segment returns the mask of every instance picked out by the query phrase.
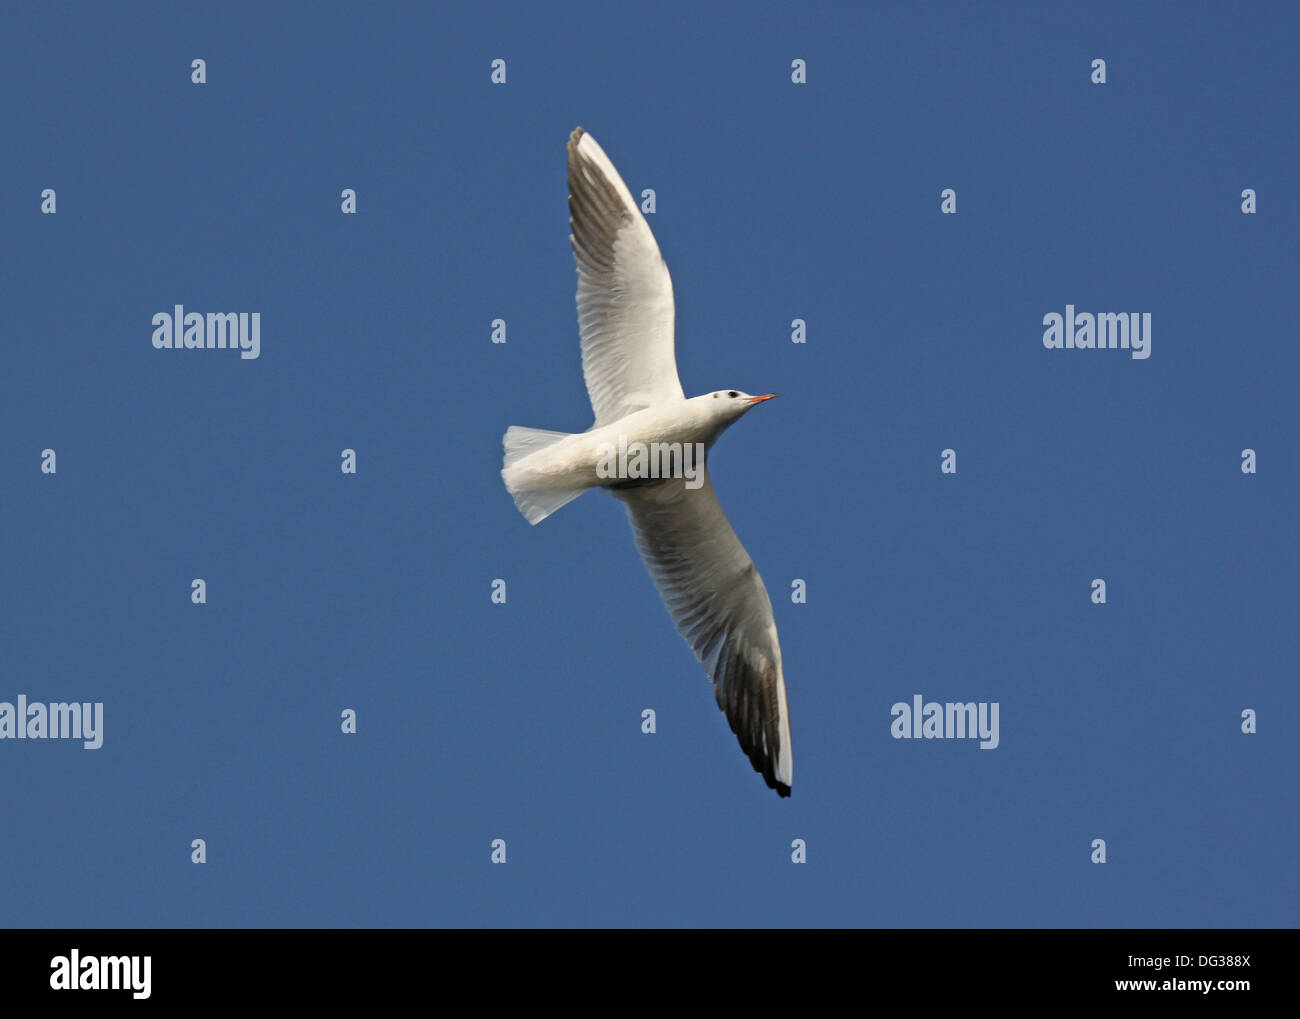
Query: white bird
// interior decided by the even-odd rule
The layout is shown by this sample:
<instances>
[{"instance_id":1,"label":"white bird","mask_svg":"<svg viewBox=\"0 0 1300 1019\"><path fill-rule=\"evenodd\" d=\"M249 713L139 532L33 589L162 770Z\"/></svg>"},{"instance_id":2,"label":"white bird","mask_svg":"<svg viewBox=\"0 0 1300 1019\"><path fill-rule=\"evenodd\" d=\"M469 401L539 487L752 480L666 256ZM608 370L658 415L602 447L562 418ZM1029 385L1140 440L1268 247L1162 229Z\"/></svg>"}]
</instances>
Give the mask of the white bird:
<instances>
[{"instance_id":1,"label":"white bird","mask_svg":"<svg viewBox=\"0 0 1300 1019\"><path fill-rule=\"evenodd\" d=\"M505 433L502 477L520 512L534 525L592 487L603 487L625 503L638 549L678 629L712 678L717 702L754 767L780 796L789 796L792 780L792 750L781 654L770 599L757 569L725 517L701 456L693 475L688 454L697 449L706 452L726 428L773 393L753 397L738 390L720 390L687 400L678 377L674 349L674 303L671 279L652 232L619 174L596 141L579 126L568 141L571 237L578 275L577 300L584 377L596 421L586 433L564 433L512 426ZM646 475L656 461L636 461L635 450L654 452L656 444L684 451L675 461L666 451L660 459L677 470ZM611 451L627 449L635 453L629 462Z\"/></svg>"}]
</instances>

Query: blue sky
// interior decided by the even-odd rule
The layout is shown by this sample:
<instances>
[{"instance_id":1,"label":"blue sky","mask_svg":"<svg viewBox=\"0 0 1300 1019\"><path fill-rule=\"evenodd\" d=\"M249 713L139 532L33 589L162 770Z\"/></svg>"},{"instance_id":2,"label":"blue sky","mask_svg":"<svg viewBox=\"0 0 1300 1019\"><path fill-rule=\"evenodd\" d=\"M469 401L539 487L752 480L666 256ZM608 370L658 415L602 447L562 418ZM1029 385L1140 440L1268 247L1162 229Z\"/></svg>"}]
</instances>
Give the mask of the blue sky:
<instances>
[{"instance_id":1,"label":"blue sky","mask_svg":"<svg viewBox=\"0 0 1300 1019\"><path fill-rule=\"evenodd\" d=\"M849 925L888 926L1295 926L1297 909L1296 344L1296 12L1287 5L778 5L642 7L227 5L129 5L7 8L0 82L10 97L0 171L8 366L0 381L5 506L1 699L103 701L104 746L4 739L0 895L8 926ZM620 505L590 493L530 529L499 480L501 434L510 423L577 432L591 423L579 362L563 144L579 123L596 136L634 191L656 190L655 232L676 286L679 371L688 395L723 388L782 393L723 436L709 463L721 501L770 588L785 660L796 761L793 798L780 801L750 769L636 555ZM175 306L261 313L261 357L152 348L152 315ZM914 697L1000 704L1000 745L890 738L891 705ZM1152 353L1044 349L1042 317L1070 304L1082 311L1152 313ZM340 214L341 189L356 188L358 214ZM941 189L956 189L957 215L940 215ZM340 473L341 449L357 450L358 474ZM494 838L507 840L508 864L488 862ZM207 605L190 603L192 578L207 581ZM807 85L790 83L792 59L807 60ZM507 84L490 84L492 59L507 60ZM207 84L190 83L192 59L207 60ZM192 839L206 839L208 863L190 863ZM1092 579L1107 580L1107 604L1091 604ZM342 709L357 711L358 733L340 733ZM658 733L640 733L642 709L657 711ZM40 214L42 189L56 189L57 213ZM807 320L807 343L789 342L793 318ZM956 450L957 474L939 473L943 449ZM493 579L507 580L507 604L490 603Z\"/></svg>"}]
</instances>

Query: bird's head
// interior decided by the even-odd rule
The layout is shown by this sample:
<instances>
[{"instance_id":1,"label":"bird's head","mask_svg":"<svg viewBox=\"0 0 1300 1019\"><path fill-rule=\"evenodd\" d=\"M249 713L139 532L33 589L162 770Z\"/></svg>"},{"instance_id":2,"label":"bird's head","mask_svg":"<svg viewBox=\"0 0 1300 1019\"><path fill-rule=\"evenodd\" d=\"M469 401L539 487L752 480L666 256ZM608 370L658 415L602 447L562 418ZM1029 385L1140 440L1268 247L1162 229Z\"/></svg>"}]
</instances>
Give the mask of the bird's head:
<instances>
[{"instance_id":1,"label":"bird's head","mask_svg":"<svg viewBox=\"0 0 1300 1019\"><path fill-rule=\"evenodd\" d=\"M711 413L727 425L734 422L759 403L772 399L779 394L767 394L754 396L735 389L716 391L707 395L704 399Z\"/></svg>"}]
</instances>

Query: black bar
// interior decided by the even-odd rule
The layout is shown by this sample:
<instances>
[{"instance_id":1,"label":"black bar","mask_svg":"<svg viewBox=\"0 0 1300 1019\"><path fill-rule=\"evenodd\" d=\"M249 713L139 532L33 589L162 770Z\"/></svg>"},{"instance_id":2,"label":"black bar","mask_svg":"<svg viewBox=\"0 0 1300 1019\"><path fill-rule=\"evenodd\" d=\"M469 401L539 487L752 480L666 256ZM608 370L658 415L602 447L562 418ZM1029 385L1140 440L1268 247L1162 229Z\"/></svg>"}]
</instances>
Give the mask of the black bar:
<instances>
[{"instance_id":1,"label":"black bar","mask_svg":"<svg viewBox=\"0 0 1300 1019\"><path fill-rule=\"evenodd\" d=\"M1292 931L1131 930L1073 931L634 931L592 937L590 931L138 930L31 930L0 932L0 983L6 1004L95 1008L111 1000L134 1008L263 1003L343 1007L418 999L441 1000L462 987L486 1006L513 995L587 999L598 990L626 995L604 1001L660 1000L669 1005L702 979L732 999L788 993L810 1004L840 987L864 1008L891 1000L918 1005L1128 1001L1186 1006L1199 1000L1230 1008L1294 1000ZM72 977L75 950L77 984L117 979L126 989L54 989ZM145 956L149 959L147 997L143 996ZM1209 991L1188 984L1209 981Z\"/></svg>"}]
</instances>

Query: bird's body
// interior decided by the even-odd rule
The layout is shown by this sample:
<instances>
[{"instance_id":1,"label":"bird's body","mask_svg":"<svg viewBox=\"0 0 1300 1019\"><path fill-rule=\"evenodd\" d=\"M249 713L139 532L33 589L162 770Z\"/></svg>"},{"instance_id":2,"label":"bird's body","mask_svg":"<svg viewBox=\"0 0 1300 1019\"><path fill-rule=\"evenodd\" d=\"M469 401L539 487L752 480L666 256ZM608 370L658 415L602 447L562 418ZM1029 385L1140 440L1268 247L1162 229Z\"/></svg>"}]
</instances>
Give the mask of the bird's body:
<instances>
[{"instance_id":1,"label":"bird's body","mask_svg":"<svg viewBox=\"0 0 1300 1019\"><path fill-rule=\"evenodd\" d=\"M612 487L625 479L612 479L600 475L599 468L609 449L701 444L706 452L731 421L719 419L717 400L708 395L646 407L609 424L580 433L567 434L550 445L537 449L508 465L502 473L508 488L537 491L571 492L599 486Z\"/></svg>"},{"instance_id":2,"label":"bird's body","mask_svg":"<svg viewBox=\"0 0 1300 1019\"><path fill-rule=\"evenodd\" d=\"M584 374L597 421L586 433L563 433L513 426L505 433L502 477L522 514L534 525L590 488L603 487L624 502L639 550L679 630L713 680L716 700L755 768L781 796L789 796L792 771L788 709L780 650L770 599L755 566L725 518L703 459L725 428L772 395L750 396L738 390L720 390L687 400L678 379L674 352L672 284L654 237L618 173L592 137L578 127L568 145L572 241L579 279L577 294Z\"/></svg>"}]
</instances>

